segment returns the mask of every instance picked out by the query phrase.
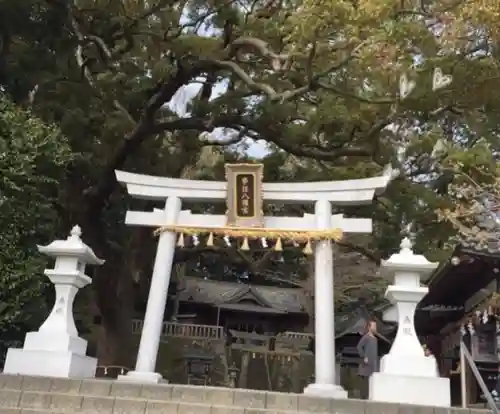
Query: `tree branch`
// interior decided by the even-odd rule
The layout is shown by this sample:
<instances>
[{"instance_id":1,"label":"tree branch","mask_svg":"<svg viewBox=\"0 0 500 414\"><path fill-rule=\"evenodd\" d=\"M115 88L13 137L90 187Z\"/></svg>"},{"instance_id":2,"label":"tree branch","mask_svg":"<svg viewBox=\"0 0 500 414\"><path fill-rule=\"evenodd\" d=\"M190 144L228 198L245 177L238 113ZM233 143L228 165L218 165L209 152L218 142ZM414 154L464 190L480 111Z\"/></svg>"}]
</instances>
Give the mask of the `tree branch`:
<instances>
[{"instance_id":1,"label":"tree branch","mask_svg":"<svg viewBox=\"0 0 500 414\"><path fill-rule=\"evenodd\" d=\"M272 86L266 83L258 82L254 81L250 75L235 61L225 59L211 60L207 60L206 63L214 65L214 69L228 69L249 87L253 91L257 91L262 93L272 101L277 101L281 102L291 100L308 92L314 90L323 85L318 81L323 77L345 66L350 60L354 58L360 49L368 43L362 41L351 50L345 58L331 65L326 69L314 75L309 74L306 84L296 87L298 88L283 91L278 93ZM288 54L277 54L271 50L268 44L261 39L248 37L242 37L235 40L228 48L228 59L231 59L240 48L244 46L250 46L256 49L261 56L271 59L271 63L273 70L278 71L284 70L288 68L292 56ZM312 55L306 57L310 67ZM282 61L287 61L283 65Z\"/></svg>"},{"instance_id":2,"label":"tree branch","mask_svg":"<svg viewBox=\"0 0 500 414\"><path fill-rule=\"evenodd\" d=\"M128 156L136 151L145 139L161 131L166 131L166 127L160 130L155 125L155 116L158 110L165 104L170 101L179 88L188 83L191 79L200 74L202 68L199 66L193 66L186 68L179 64L177 72L163 83L148 101L136 126L130 134L126 136L106 167L97 185L91 189L87 195L89 196L89 214L95 215L102 209L110 194L113 192L116 182L114 171L122 167ZM170 122L169 130L199 129L201 123L197 122L198 128L190 128L193 119L180 119L175 121Z\"/></svg>"},{"instance_id":3,"label":"tree branch","mask_svg":"<svg viewBox=\"0 0 500 414\"><path fill-rule=\"evenodd\" d=\"M371 251L366 248L362 246L351 243L344 240L341 240L336 242L337 245L341 247L347 248L352 251L354 251L361 254L365 257L374 262L375 264L380 265L381 259L381 258L378 253Z\"/></svg>"}]
</instances>

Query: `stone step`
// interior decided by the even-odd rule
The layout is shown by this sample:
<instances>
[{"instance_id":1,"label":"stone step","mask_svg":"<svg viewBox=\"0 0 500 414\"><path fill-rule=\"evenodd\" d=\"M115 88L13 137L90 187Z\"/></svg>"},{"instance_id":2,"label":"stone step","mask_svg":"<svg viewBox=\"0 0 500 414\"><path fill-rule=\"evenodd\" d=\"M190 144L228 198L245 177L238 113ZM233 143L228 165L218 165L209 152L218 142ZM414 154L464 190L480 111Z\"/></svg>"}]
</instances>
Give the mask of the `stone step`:
<instances>
[{"instance_id":1,"label":"stone step","mask_svg":"<svg viewBox=\"0 0 500 414\"><path fill-rule=\"evenodd\" d=\"M119 382L111 380L84 380L5 375L0 375L0 407L4 409L31 410L61 414L81 413L120 414L153 414L157 413L178 414L348 414L486 414L488 410L454 408L450 409L370 402L355 399L339 400L313 397L301 394L271 392L252 390L170 384L147 385Z\"/></svg>"},{"instance_id":2,"label":"stone step","mask_svg":"<svg viewBox=\"0 0 500 414\"><path fill-rule=\"evenodd\" d=\"M0 375L0 390L21 390L25 392L32 392L59 393L92 397L129 398L141 400L167 401L197 403L221 406L239 407L249 409L266 409L295 412L299 411L303 412L308 411L327 414L332 412L334 403L336 413L344 405L348 404L350 414L356 414L364 410L364 402L357 400L342 400L336 401L329 399L312 397L301 394L271 392L254 390L170 384L144 385L107 380L92 379L88 380L65 379L23 376Z\"/></svg>"},{"instance_id":3,"label":"stone step","mask_svg":"<svg viewBox=\"0 0 500 414\"><path fill-rule=\"evenodd\" d=\"M1 408L0 406L0 414L61 414L56 412L49 410L32 409L10 408Z\"/></svg>"},{"instance_id":4,"label":"stone step","mask_svg":"<svg viewBox=\"0 0 500 414\"><path fill-rule=\"evenodd\" d=\"M242 406L227 406L215 404L208 402L199 402L154 400L142 398L134 398L103 396L97 396L48 392L26 391L3 389L0 393L0 405L4 408L36 409L47 410L59 413L72 413L135 414L139 413L152 414L160 413L197 414L264 414L268 413L291 414L309 414L310 410L291 410L275 408L271 409L265 408L246 408Z\"/></svg>"},{"instance_id":5,"label":"stone step","mask_svg":"<svg viewBox=\"0 0 500 414\"><path fill-rule=\"evenodd\" d=\"M265 414L309 414L318 413L308 407L304 410L298 410L251 408L217 405L217 404L174 401L162 401L133 398L102 396L88 396L84 395L12 390L5 389L0 392L0 413L41 414L45 413L60 414L149 414ZM407 406L350 400L342 400L342 404L332 403L330 413L341 414L370 414L374 413L382 414L486 414L487 410L451 409L441 409L430 407ZM350 409L356 407L356 412Z\"/></svg>"},{"instance_id":6,"label":"stone step","mask_svg":"<svg viewBox=\"0 0 500 414\"><path fill-rule=\"evenodd\" d=\"M151 400L136 398L76 395L47 392L19 391L14 390L1 390L0 395L1 404L3 409L42 410L60 414L74 413L91 414L99 413L106 414L155 414L166 413L171 414L261 414L276 413L285 414L298 414L298 411L280 411L264 409L246 409L242 407L235 407L216 405L205 403Z\"/></svg>"},{"instance_id":7,"label":"stone step","mask_svg":"<svg viewBox=\"0 0 500 414\"><path fill-rule=\"evenodd\" d=\"M300 410L294 410L275 408L246 408L242 406L228 406L213 404L208 402L164 401L139 398L134 398L103 396L94 396L74 394L68 394L48 392L24 391L5 389L0 391L0 403L2 408L19 409L42 410L60 414L65 413L77 413L88 414L92 413L113 414L157 414L161 413L184 414L311 414L315 412L308 409ZM347 414L347 410L334 411ZM359 407L364 412L364 406Z\"/></svg>"}]
</instances>

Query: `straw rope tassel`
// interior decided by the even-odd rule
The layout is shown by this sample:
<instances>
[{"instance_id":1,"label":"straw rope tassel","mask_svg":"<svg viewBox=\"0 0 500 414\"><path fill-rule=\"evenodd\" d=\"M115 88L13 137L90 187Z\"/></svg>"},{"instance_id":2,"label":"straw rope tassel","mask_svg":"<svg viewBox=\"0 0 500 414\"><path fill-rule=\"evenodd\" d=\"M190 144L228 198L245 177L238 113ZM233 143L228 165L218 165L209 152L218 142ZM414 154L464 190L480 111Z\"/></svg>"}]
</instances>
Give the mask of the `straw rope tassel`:
<instances>
[{"instance_id":1,"label":"straw rope tassel","mask_svg":"<svg viewBox=\"0 0 500 414\"><path fill-rule=\"evenodd\" d=\"M184 235L185 234L181 233L180 232L177 244L178 247L184 247L185 245L184 239Z\"/></svg>"},{"instance_id":2,"label":"straw rope tassel","mask_svg":"<svg viewBox=\"0 0 500 414\"><path fill-rule=\"evenodd\" d=\"M275 245L274 250L277 251L283 251L282 243L281 238L278 238Z\"/></svg>"},{"instance_id":3,"label":"straw rope tassel","mask_svg":"<svg viewBox=\"0 0 500 414\"><path fill-rule=\"evenodd\" d=\"M245 236L242 244L240 248L240 250L246 251L250 250L248 240L247 236L246 238Z\"/></svg>"},{"instance_id":4,"label":"straw rope tassel","mask_svg":"<svg viewBox=\"0 0 500 414\"><path fill-rule=\"evenodd\" d=\"M306 255L311 255L313 253L312 249L311 242L312 241L308 240L303 250L303 253Z\"/></svg>"},{"instance_id":5,"label":"straw rope tassel","mask_svg":"<svg viewBox=\"0 0 500 414\"><path fill-rule=\"evenodd\" d=\"M271 240L276 240L279 238L290 241L294 240L303 244L308 240L340 240L342 237L342 231L338 229L318 230L306 231L299 229L277 229L255 228L218 227L197 227L175 226L171 226L163 226L155 230L154 234L158 235L165 231L182 233L186 236L191 236L195 235L212 233L216 236L224 237L228 237L232 239L240 239L244 237L259 239L265 238Z\"/></svg>"},{"instance_id":6,"label":"straw rope tassel","mask_svg":"<svg viewBox=\"0 0 500 414\"><path fill-rule=\"evenodd\" d=\"M211 247L215 246L214 245L214 238L213 233L209 233L208 240L207 238L206 246Z\"/></svg>"}]
</instances>

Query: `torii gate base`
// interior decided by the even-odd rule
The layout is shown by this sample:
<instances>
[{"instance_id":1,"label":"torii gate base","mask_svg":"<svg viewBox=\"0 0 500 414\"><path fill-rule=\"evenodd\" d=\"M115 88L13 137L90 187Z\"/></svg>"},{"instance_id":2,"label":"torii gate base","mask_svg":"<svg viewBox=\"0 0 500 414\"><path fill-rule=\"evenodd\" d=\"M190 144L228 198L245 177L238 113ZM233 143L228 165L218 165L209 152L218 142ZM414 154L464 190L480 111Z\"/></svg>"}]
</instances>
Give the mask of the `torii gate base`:
<instances>
[{"instance_id":1,"label":"torii gate base","mask_svg":"<svg viewBox=\"0 0 500 414\"><path fill-rule=\"evenodd\" d=\"M264 217L265 228L322 229L338 228L347 233L372 233L372 219L345 218L341 215L332 215L332 203L340 206L370 204L376 192L383 191L393 176L392 169L387 169L382 176L366 179L332 182L288 183L263 183L263 199L268 202L314 204L315 214L304 214L303 218L291 217ZM170 226L203 227L208 225L221 228L226 225L226 216L193 214L189 211L181 211L181 200L200 202L222 202L226 200L227 182L200 181L165 178L116 171L117 180L127 185L128 193L136 198L165 201L164 210L155 209L151 212L127 211L126 224L155 227ZM347 398L347 393L335 381L334 275L333 270L333 248L331 240L322 240L314 245L315 261L315 382L303 391L308 394L333 398ZM159 383L162 378L155 370L157 356L176 242L176 234L172 232L161 232L159 239L135 370L118 380L145 383Z\"/></svg>"}]
</instances>

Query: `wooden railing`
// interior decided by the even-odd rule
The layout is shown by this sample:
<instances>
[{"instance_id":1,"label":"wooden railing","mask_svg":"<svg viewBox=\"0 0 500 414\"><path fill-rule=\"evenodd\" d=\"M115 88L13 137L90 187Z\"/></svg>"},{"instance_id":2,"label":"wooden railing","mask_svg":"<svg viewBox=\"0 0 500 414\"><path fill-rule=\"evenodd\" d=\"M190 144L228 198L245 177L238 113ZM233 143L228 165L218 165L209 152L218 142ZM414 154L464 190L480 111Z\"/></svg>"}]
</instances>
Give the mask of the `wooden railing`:
<instances>
[{"instance_id":1,"label":"wooden railing","mask_svg":"<svg viewBox=\"0 0 500 414\"><path fill-rule=\"evenodd\" d=\"M294 332L290 331L286 331L278 335L278 337L284 338L292 340L309 340L315 335L308 333Z\"/></svg>"},{"instance_id":2,"label":"wooden railing","mask_svg":"<svg viewBox=\"0 0 500 414\"><path fill-rule=\"evenodd\" d=\"M188 324L172 322L163 322L162 333L160 334L164 337L180 337L196 339L223 339L223 328L220 326L210 325ZM141 334L143 324L143 320L132 320L132 334Z\"/></svg>"},{"instance_id":3,"label":"wooden railing","mask_svg":"<svg viewBox=\"0 0 500 414\"><path fill-rule=\"evenodd\" d=\"M212 325L190 324L174 322L163 322L162 333L161 332L162 337L180 337L196 339L222 339L224 335L223 331L223 327ZM275 339L279 342L286 342L309 343L313 335L308 333L292 332L288 331L277 335ZM139 336L142 332L143 320L135 319L132 322L132 333ZM256 340L256 333L247 333L239 332L237 336L247 336ZM272 337L260 335L257 335L257 338L261 336L269 340Z\"/></svg>"}]
</instances>

